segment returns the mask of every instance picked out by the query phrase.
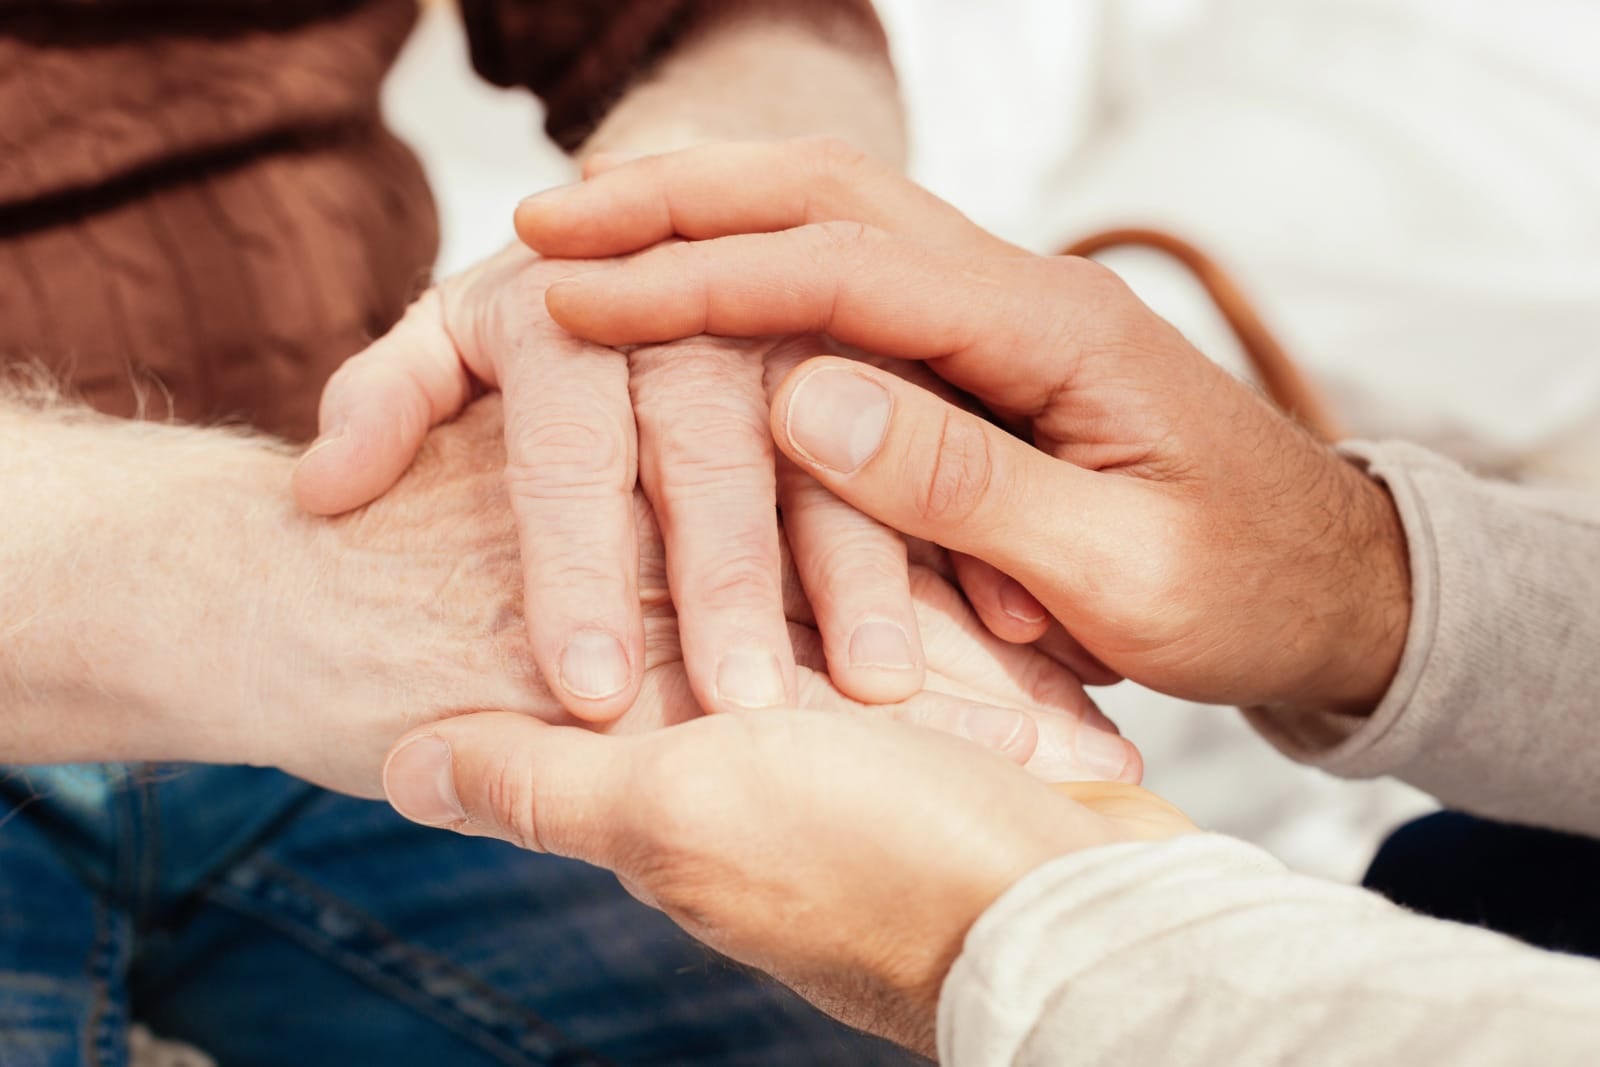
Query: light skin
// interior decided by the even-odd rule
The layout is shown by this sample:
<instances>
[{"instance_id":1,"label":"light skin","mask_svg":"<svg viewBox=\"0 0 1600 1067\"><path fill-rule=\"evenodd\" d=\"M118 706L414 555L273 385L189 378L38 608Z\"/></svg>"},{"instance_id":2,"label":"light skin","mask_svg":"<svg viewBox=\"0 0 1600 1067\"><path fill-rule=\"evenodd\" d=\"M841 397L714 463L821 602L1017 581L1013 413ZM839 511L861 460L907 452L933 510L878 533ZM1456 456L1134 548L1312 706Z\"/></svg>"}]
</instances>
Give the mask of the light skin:
<instances>
[{"instance_id":1,"label":"light skin","mask_svg":"<svg viewBox=\"0 0 1600 1067\"><path fill-rule=\"evenodd\" d=\"M391 754L385 776L391 802L417 821L606 866L640 900L660 909L713 949L772 974L836 1017L932 1056L938 992L970 926L1014 881L1051 858L1098 845L1162 838L1194 830L1186 818L1149 793L1127 785L1112 793L1100 784L1086 805L983 750L936 733L870 717L773 710L716 716L646 735L612 740L507 715L466 715L409 738Z\"/></svg>"},{"instance_id":2,"label":"light skin","mask_svg":"<svg viewBox=\"0 0 1600 1067\"><path fill-rule=\"evenodd\" d=\"M549 254L617 257L675 238L689 239L554 286L546 297L553 319L575 334L606 345L656 342L684 334L817 333L879 354L920 361L997 412L1004 428L876 366L824 356L800 362L776 389L769 422L779 450L828 489L886 524L975 557L1021 582L1090 656L1143 684L1201 701L1365 715L1382 699L1402 654L1411 601L1404 535L1386 492L1207 360L1104 270L1083 261L1034 258L987 235L950 208L869 160L833 144L725 145L629 163L522 206L518 232ZM940 986L969 926L1010 884L1052 856L1190 829L1146 793L1082 806L991 758L924 733L830 718L772 714L711 720L622 744L497 717L468 717L404 738L387 763L386 790L401 812L427 810L433 823L589 859L618 869L636 893L718 948L772 972L838 1016L928 1053ZM612 794L644 789L665 823L643 827ZM433 752L430 776L413 772L421 753Z\"/></svg>"},{"instance_id":3,"label":"light skin","mask_svg":"<svg viewBox=\"0 0 1600 1067\"><path fill-rule=\"evenodd\" d=\"M689 337L628 352L574 340L550 324L542 295L548 286L582 266L517 245L427 292L393 331L348 362L328 384L320 409L321 435L295 474L296 498L312 514L338 514L371 501L391 487L414 458L428 428L455 415L481 389L499 389L506 398L507 481L519 537L527 595L540 609L526 612L532 658L566 710L591 722L610 722L632 705L643 681L647 654L631 496L637 483L652 503L665 536L669 585L682 611L684 662L695 698L711 711L794 704L801 680L783 609L777 507L782 505L799 568L815 608L832 677L843 691L860 700L893 703L920 691L928 664L908 581L903 542L796 471L775 467L760 356L781 356L782 342ZM723 22L696 33L620 101L584 148L585 158L616 158L718 139L830 131L889 161L904 153L892 75L880 57L852 42L830 43L813 27L772 12L741 19L734 4Z\"/></svg>"},{"instance_id":4,"label":"light skin","mask_svg":"<svg viewBox=\"0 0 1600 1067\"><path fill-rule=\"evenodd\" d=\"M271 440L223 431L123 422L52 402L28 404L0 389L0 497L25 520L0 527L0 763L17 764L117 760L196 761L274 766L341 792L378 797L383 754L404 730L466 712L500 709L554 723L582 723L559 706L526 649L516 534L502 479L504 452L499 398L486 398L429 436L415 464L382 500L334 521L310 518L296 511L286 489L295 456ZM914 575L917 614L930 639L930 692L870 712L956 732L1052 778L1102 774L1137 781L1138 756L1093 707L1071 674L1033 651L1008 646L989 636L938 572L940 553L924 548ZM637 703L604 730L624 734L660 728L701 714L687 686L658 535L647 502L634 496L631 514L643 555L639 601L646 629L645 677ZM785 582L785 609L801 660L800 703L818 712L867 712L811 668L823 665L812 616L792 575Z\"/></svg>"},{"instance_id":5,"label":"light skin","mask_svg":"<svg viewBox=\"0 0 1600 1067\"><path fill-rule=\"evenodd\" d=\"M778 448L830 490L892 527L984 560L1021 582L1087 650L1116 672L1173 695L1206 702L1307 707L1364 715L1377 703L1397 668L1409 617L1409 577L1403 533L1388 493L1200 354L1106 270L1086 260L1027 256L983 233L955 211L867 158L816 141L778 145L717 146L628 165L524 204L517 220L524 238L555 255L617 255L675 236L694 238L564 282L546 296L553 319L576 335L607 344L635 344L699 330L735 336L791 330L818 333L885 355L917 360L976 397L1018 432L1014 435L874 367L824 357L801 364L778 389L769 420Z\"/></svg>"}]
</instances>

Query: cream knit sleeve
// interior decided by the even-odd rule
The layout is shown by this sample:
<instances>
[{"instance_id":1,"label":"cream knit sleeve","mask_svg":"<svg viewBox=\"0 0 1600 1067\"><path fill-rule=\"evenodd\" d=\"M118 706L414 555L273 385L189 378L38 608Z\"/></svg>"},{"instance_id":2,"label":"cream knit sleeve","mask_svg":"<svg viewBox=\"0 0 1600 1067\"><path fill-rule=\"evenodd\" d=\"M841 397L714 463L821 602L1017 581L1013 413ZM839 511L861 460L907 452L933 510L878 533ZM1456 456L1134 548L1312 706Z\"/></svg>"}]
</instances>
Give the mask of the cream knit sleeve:
<instances>
[{"instance_id":1,"label":"cream knit sleeve","mask_svg":"<svg viewBox=\"0 0 1600 1067\"><path fill-rule=\"evenodd\" d=\"M1486 931L1415 916L1366 891L1293 874L1255 847L1217 836L1196 835L1160 843L1110 846L1068 856L1039 868L1008 891L975 924L943 988L939 1011L940 1061L952 1067L1183 1067L1386 1064L1437 1067L1575 1067L1600 1063L1600 963L1536 950Z\"/></svg>"}]
</instances>

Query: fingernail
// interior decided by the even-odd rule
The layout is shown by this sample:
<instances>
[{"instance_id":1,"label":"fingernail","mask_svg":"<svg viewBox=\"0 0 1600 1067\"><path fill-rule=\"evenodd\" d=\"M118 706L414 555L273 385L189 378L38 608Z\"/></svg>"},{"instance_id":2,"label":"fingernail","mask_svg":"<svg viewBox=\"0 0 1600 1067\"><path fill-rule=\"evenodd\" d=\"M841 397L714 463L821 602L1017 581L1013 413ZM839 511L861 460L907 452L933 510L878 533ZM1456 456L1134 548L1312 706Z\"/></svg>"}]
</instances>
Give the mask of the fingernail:
<instances>
[{"instance_id":1,"label":"fingernail","mask_svg":"<svg viewBox=\"0 0 1600 1067\"><path fill-rule=\"evenodd\" d=\"M975 705L966 709L962 714L961 728L964 735L981 746L1002 753L1009 753L1023 737L1031 721L1030 717L1019 711L980 705Z\"/></svg>"},{"instance_id":2,"label":"fingernail","mask_svg":"<svg viewBox=\"0 0 1600 1067\"><path fill-rule=\"evenodd\" d=\"M849 371L823 368L813 371L796 386L790 397L784 430L794 447L815 463L841 473L849 473L858 469L878 451L886 434L892 403L889 393L876 383Z\"/></svg>"},{"instance_id":3,"label":"fingernail","mask_svg":"<svg viewBox=\"0 0 1600 1067\"><path fill-rule=\"evenodd\" d=\"M1048 617L1034 597L1017 580L1007 577L1000 587L999 598L1002 611L1011 618L1028 623L1042 622Z\"/></svg>"},{"instance_id":4,"label":"fingernail","mask_svg":"<svg viewBox=\"0 0 1600 1067\"><path fill-rule=\"evenodd\" d=\"M1026 764L1027 768L1038 777L1051 782L1100 779L1115 780L1122 774L1129 762L1129 745L1120 738L1100 732L1065 717L1042 714L1035 719L1040 736L1034 755Z\"/></svg>"},{"instance_id":5,"label":"fingernail","mask_svg":"<svg viewBox=\"0 0 1600 1067\"><path fill-rule=\"evenodd\" d=\"M898 670L912 670L915 666L908 636L900 625L884 620L873 620L862 623L854 630L849 641L849 659L852 667Z\"/></svg>"},{"instance_id":6,"label":"fingernail","mask_svg":"<svg viewBox=\"0 0 1600 1067\"><path fill-rule=\"evenodd\" d=\"M447 743L436 735L424 734L408 742L391 755L383 771L385 792L392 806L408 819L429 826L451 825L466 818L453 783L451 749Z\"/></svg>"},{"instance_id":7,"label":"fingernail","mask_svg":"<svg viewBox=\"0 0 1600 1067\"><path fill-rule=\"evenodd\" d=\"M581 183L575 183L556 186L528 196L519 201L518 208L535 203L546 204L555 204L565 198L573 189L578 188Z\"/></svg>"},{"instance_id":8,"label":"fingernail","mask_svg":"<svg viewBox=\"0 0 1600 1067\"><path fill-rule=\"evenodd\" d=\"M345 431L344 425L339 425L318 436L302 455L299 462L303 463L313 455L331 445L335 444L343 438Z\"/></svg>"},{"instance_id":9,"label":"fingernail","mask_svg":"<svg viewBox=\"0 0 1600 1067\"><path fill-rule=\"evenodd\" d=\"M1088 772L1101 778L1111 780L1119 777L1128 765L1128 744L1121 738L1086 727L1078 732L1076 743L1079 760Z\"/></svg>"},{"instance_id":10,"label":"fingernail","mask_svg":"<svg viewBox=\"0 0 1600 1067\"><path fill-rule=\"evenodd\" d=\"M783 677L776 657L769 653L755 650L739 650L730 653L723 658L718 667L716 686L718 697L730 704L749 709L759 709L779 706L787 701Z\"/></svg>"},{"instance_id":11,"label":"fingernail","mask_svg":"<svg viewBox=\"0 0 1600 1067\"><path fill-rule=\"evenodd\" d=\"M560 681L566 692L583 699L596 700L613 696L622 691L629 683L630 667L626 654L618 640L611 634L596 630L584 630L576 633L569 639L560 661Z\"/></svg>"}]
</instances>

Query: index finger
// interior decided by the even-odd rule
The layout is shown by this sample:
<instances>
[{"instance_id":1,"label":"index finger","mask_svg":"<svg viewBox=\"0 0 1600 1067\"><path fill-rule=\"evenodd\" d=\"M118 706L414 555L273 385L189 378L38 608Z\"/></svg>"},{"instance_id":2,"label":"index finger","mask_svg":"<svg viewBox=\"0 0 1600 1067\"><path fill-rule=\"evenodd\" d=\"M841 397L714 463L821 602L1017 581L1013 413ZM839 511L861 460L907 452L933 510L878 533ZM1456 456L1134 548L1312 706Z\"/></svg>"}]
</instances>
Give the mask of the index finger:
<instances>
[{"instance_id":1,"label":"index finger","mask_svg":"<svg viewBox=\"0 0 1600 1067\"><path fill-rule=\"evenodd\" d=\"M993 406L1029 413L1040 411L1070 377L1084 339L1111 336L1103 326L1090 326L1110 309L1124 326L1133 297L1114 274L1084 259L976 257L919 245L855 223L828 223L772 234L746 235L668 246L644 253L622 265L564 280L546 291L549 314L570 333L607 345L655 343L706 333L736 337L820 333L884 356L938 361L938 374Z\"/></svg>"},{"instance_id":2,"label":"index finger","mask_svg":"<svg viewBox=\"0 0 1600 1067\"><path fill-rule=\"evenodd\" d=\"M854 221L976 254L1028 255L1023 250L987 233L954 207L841 139L814 138L779 142L719 143L619 164L578 184L538 193L519 204L515 217L518 234L530 247L548 256L583 258L628 254L675 236L695 240L740 234L772 232L817 222Z\"/></svg>"}]
</instances>

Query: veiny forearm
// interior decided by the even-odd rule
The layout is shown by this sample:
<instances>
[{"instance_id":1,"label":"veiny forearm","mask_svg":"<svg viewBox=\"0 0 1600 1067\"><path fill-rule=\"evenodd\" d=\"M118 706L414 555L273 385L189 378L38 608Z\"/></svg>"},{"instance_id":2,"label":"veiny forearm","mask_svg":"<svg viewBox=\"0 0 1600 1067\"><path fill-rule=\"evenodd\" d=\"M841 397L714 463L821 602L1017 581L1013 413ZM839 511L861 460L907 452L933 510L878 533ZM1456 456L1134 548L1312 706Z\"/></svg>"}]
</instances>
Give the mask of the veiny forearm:
<instances>
[{"instance_id":1,"label":"veiny forearm","mask_svg":"<svg viewBox=\"0 0 1600 1067\"><path fill-rule=\"evenodd\" d=\"M284 491L291 460L273 445L237 434L112 420L48 403L25 404L14 395L0 397L0 495L9 518L0 528L0 761L21 762L114 759L242 759L237 726L246 725L274 687L273 666L257 660L268 630L287 632L284 574L305 572L310 562L308 524L295 515Z\"/></svg>"},{"instance_id":2,"label":"veiny forearm","mask_svg":"<svg viewBox=\"0 0 1600 1067\"><path fill-rule=\"evenodd\" d=\"M665 152L709 141L827 135L840 137L871 153L898 165L906 155L903 119L892 69L883 53L854 38L832 41L809 22L769 12L735 15L695 33L619 102L581 151L584 156L605 152L635 155Z\"/></svg>"}]
</instances>

